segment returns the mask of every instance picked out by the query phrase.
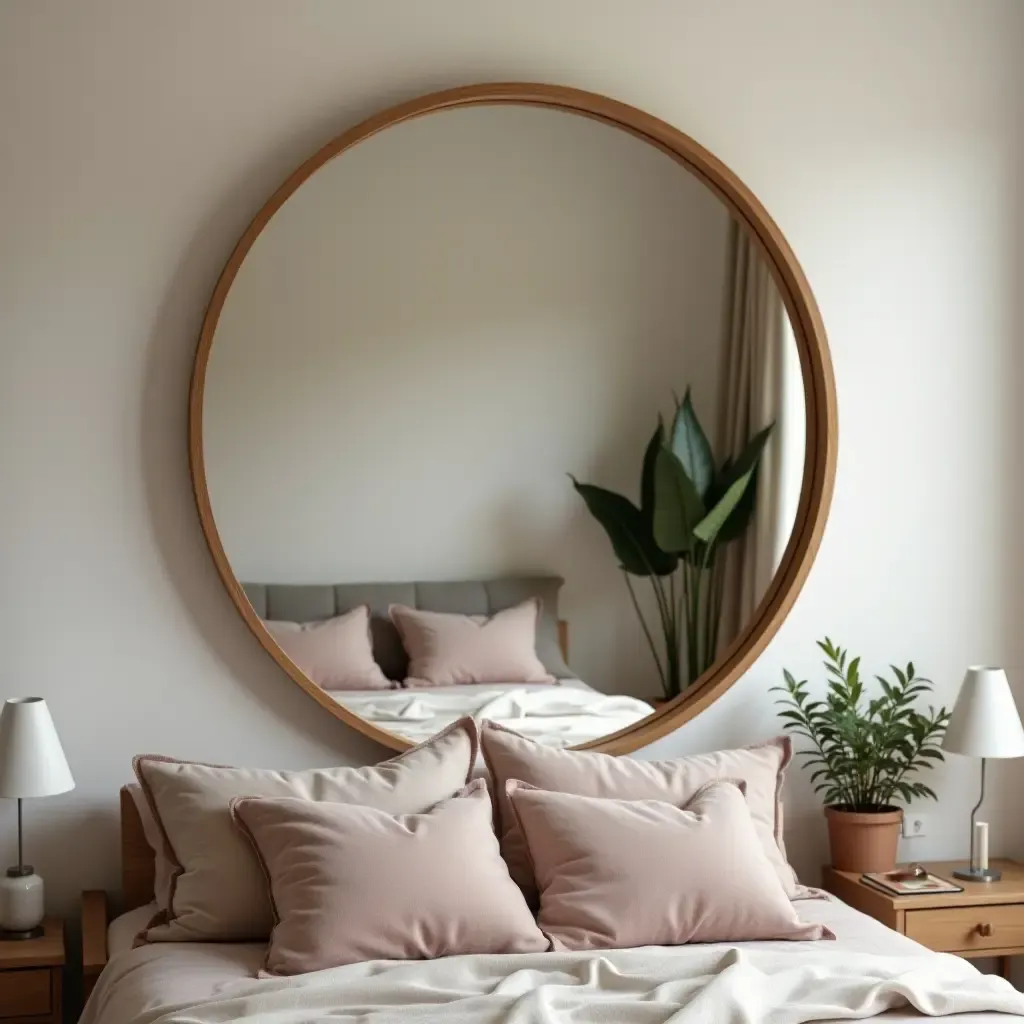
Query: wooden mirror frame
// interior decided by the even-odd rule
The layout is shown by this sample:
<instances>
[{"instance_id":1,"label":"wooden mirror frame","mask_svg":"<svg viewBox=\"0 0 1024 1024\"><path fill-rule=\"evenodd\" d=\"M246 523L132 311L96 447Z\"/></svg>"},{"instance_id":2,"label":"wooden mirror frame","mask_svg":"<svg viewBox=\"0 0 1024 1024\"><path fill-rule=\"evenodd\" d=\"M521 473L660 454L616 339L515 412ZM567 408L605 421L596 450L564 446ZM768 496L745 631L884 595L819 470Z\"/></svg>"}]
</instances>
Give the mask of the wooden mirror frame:
<instances>
[{"instance_id":1,"label":"wooden mirror frame","mask_svg":"<svg viewBox=\"0 0 1024 1024\"><path fill-rule=\"evenodd\" d=\"M228 292L248 252L274 214L301 185L329 161L380 132L415 118L463 107L506 104L540 106L591 118L629 133L664 152L693 173L720 198L757 241L770 266L792 324L803 376L806 418L805 455L801 493L789 542L771 583L747 627L730 644L711 668L683 693L634 725L578 747L622 755L647 745L698 715L743 675L768 644L795 603L819 547L832 496L837 455L837 400L826 334L812 291L790 246L761 203L730 169L686 134L647 113L603 96L567 87L528 83L487 83L436 92L390 107L342 133L301 164L270 197L241 236L216 284L200 332L189 395L189 454L193 488L201 525L221 580L249 628L285 673L333 715L392 750L406 750L412 742L372 725L331 698L285 655L264 627L231 569L215 523L205 471L203 447L203 404L207 369L215 332Z\"/></svg>"}]
</instances>

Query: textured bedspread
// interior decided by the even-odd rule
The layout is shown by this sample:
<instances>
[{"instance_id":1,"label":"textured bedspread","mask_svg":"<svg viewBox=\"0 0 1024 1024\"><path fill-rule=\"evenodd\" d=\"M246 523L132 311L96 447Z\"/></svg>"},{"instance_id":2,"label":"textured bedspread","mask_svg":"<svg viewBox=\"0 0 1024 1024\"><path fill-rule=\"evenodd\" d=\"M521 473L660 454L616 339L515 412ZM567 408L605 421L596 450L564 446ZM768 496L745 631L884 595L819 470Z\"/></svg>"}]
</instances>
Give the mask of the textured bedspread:
<instances>
[{"instance_id":1,"label":"textured bedspread","mask_svg":"<svg viewBox=\"0 0 1024 1024\"><path fill-rule=\"evenodd\" d=\"M461 717L470 715L479 720L491 720L548 745L566 747L590 741L627 727L651 714L651 706L633 697L603 694L576 680L566 680L557 685L511 683L466 685L382 691L341 691L330 694L334 699L372 723L417 743L429 738Z\"/></svg>"},{"instance_id":2,"label":"textured bedspread","mask_svg":"<svg viewBox=\"0 0 1024 1024\"><path fill-rule=\"evenodd\" d=\"M888 1011L887 1024L920 1019L919 1014L966 1013L956 1024L992 1024L1024 1017L1024 997L999 977L981 975L965 960L929 952L837 903L801 904L801 916L827 920L841 932L838 942L653 947L596 954L546 954L456 957L428 962L373 962L319 972L292 979L256 980L250 976L263 958L260 946L184 944L173 950L153 946L118 954L107 968L84 1015L82 1024L304 1024L308 1022L402 1024L442 1021L454 1024L743 1024L784 1024L861 1019ZM843 943L843 920L851 941Z\"/></svg>"}]
</instances>

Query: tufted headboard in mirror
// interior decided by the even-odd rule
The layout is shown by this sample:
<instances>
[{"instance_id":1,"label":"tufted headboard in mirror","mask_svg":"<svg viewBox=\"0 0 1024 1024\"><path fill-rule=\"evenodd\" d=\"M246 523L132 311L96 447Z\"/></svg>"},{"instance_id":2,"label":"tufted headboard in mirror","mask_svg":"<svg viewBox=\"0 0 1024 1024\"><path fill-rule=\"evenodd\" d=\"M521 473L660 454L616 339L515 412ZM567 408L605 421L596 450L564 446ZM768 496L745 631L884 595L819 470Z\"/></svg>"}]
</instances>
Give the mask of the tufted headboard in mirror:
<instances>
[{"instance_id":1,"label":"tufted headboard in mirror","mask_svg":"<svg viewBox=\"0 0 1024 1024\"><path fill-rule=\"evenodd\" d=\"M537 631L537 654L547 671L557 679L571 678L573 674L565 660L567 646L564 625L560 627L558 615L558 593L564 581L557 576L527 576L473 581L344 583L338 584L296 584L242 583L242 587L256 614L264 621L314 622L340 615L358 606L368 605L371 613L370 623L375 659L388 678L399 681L405 677L409 660L397 631L388 614L391 604L400 604L420 610L476 616L489 616L531 598L540 598L542 605Z\"/></svg>"}]
</instances>

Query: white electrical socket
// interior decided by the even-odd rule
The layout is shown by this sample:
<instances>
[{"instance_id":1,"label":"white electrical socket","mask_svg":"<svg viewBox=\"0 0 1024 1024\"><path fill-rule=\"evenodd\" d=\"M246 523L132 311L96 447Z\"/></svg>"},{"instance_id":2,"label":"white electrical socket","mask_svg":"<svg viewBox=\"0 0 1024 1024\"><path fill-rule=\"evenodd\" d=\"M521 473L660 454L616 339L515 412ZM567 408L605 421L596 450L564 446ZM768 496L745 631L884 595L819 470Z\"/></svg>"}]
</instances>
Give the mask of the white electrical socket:
<instances>
[{"instance_id":1,"label":"white electrical socket","mask_svg":"<svg viewBox=\"0 0 1024 1024\"><path fill-rule=\"evenodd\" d=\"M913 813L905 812L903 817L902 834L903 838L918 838L927 835L928 831L928 819L926 815L918 813Z\"/></svg>"}]
</instances>

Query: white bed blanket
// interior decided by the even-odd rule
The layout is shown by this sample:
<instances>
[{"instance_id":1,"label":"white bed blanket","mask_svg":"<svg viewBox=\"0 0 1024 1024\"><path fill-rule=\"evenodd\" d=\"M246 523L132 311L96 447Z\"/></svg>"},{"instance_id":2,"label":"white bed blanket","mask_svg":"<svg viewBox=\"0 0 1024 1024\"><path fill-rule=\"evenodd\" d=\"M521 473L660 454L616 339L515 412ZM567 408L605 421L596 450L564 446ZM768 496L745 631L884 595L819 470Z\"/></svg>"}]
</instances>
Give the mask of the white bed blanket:
<instances>
[{"instance_id":1,"label":"white bed blanket","mask_svg":"<svg viewBox=\"0 0 1024 1024\"><path fill-rule=\"evenodd\" d=\"M651 714L651 705L630 696L603 694L578 681L568 680L558 685L510 683L417 688L386 691L341 691L330 694L334 699L370 722L417 743L429 738L459 718L467 715L496 722L547 745L565 747L587 742L627 727Z\"/></svg>"},{"instance_id":2,"label":"white bed blanket","mask_svg":"<svg viewBox=\"0 0 1024 1024\"><path fill-rule=\"evenodd\" d=\"M328 1024L420 1024L439 1021L461 1024L795 1024L869 1018L887 1011L886 1024L920 1020L920 1014L964 1014L956 1024L995 1024L1024 1017L1024 997L1000 977L981 975L970 963L950 955L934 954L831 900L816 905L801 903L801 917L847 920L852 941L827 942L723 944L671 948L657 947L596 953L471 956L407 962L377 961L313 973L292 979L255 980L251 975L262 960L263 948L244 944L151 946L118 954L103 974L81 1024Z\"/></svg>"}]
</instances>

